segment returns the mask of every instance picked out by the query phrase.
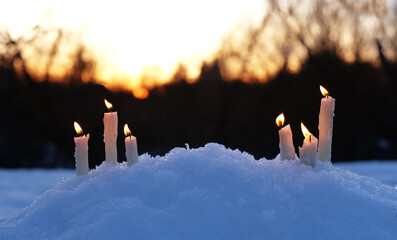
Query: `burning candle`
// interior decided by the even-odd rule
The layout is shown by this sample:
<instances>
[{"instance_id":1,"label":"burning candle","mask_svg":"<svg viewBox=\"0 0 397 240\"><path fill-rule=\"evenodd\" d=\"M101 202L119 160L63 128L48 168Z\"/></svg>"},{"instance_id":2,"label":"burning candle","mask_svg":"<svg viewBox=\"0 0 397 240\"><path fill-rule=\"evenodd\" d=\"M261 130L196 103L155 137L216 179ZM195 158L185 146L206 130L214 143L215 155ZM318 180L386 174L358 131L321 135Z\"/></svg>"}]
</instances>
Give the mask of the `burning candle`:
<instances>
[{"instance_id":1,"label":"burning candle","mask_svg":"<svg viewBox=\"0 0 397 240\"><path fill-rule=\"evenodd\" d=\"M324 162L331 161L331 154L332 136L333 122L335 103L335 99L329 96L328 92L325 88L320 85L320 90L324 97L321 101L320 113L319 118L319 134L318 155L318 159Z\"/></svg>"},{"instance_id":2,"label":"burning candle","mask_svg":"<svg viewBox=\"0 0 397 240\"><path fill-rule=\"evenodd\" d=\"M300 146L299 149L299 157L301 162L307 165L314 166L315 166L317 158L317 145L318 141L308 130L304 125L302 122L301 125L302 132L305 138L303 142L302 149Z\"/></svg>"},{"instance_id":3,"label":"burning candle","mask_svg":"<svg viewBox=\"0 0 397 240\"><path fill-rule=\"evenodd\" d=\"M103 121L104 123L104 136L105 150L106 162L110 163L114 165L117 163L117 139L118 119L117 112L112 112L113 107L114 106L110 103L105 99L104 101L106 106L111 112L106 113L105 112Z\"/></svg>"},{"instance_id":4,"label":"burning candle","mask_svg":"<svg viewBox=\"0 0 397 240\"><path fill-rule=\"evenodd\" d=\"M76 172L77 176L81 175L85 175L88 174L89 169L88 162L88 144L89 134L85 135L81 134L83 133L82 129L78 123L74 122L75 131L76 131L78 135L82 136L76 137L74 138L75 146L75 160Z\"/></svg>"},{"instance_id":5,"label":"burning candle","mask_svg":"<svg viewBox=\"0 0 397 240\"><path fill-rule=\"evenodd\" d=\"M283 160L294 160L295 158L295 150L293 144L292 136L292 132L289 123L287 126L283 127L283 126L285 119L284 114L280 114L276 119L276 124L281 128L279 131L279 136L280 140L279 144L280 150L280 159Z\"/></svg>"},{"instance_id":6,"label":"burning candle","mask_svg":"<svg viewBox=\"0 0 397 240\"><path fill-rule=\"evenodd\" d=\"M125 141L126 155L128 167L138 162L138 158L137 145L136 137L132 135L130 130L127 124L125 124L124 128L124 132L126 136Z\"/></svg>"}]
</instances>

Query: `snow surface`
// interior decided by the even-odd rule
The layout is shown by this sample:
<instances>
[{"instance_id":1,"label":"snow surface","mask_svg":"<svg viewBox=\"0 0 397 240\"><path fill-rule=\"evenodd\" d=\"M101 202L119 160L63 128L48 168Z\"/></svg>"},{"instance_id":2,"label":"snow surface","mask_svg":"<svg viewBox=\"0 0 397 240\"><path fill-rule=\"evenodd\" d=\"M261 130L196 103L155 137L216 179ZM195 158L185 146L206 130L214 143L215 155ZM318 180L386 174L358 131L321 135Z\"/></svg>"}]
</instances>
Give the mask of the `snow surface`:
<instances>
[{"instance_id":1,"label":"snow surface","mask_svg":"<svg viewBox=\"0 0 397 240\"><path fill-rule=\"evenodd\" d=\"M8 217L17 213L23 208L33 203L35 199L54 186L65 177L73 177L75 174L75 170L63 169L50 170L46 169L18 169L16 170L0 169L0 218ZM392 186L397 189L397 160L373 160L371 161L363 161L336 163L333 165L343 169L348 170L361 175L373 177L384 183Z\"/></svg>"},{"instance_id":2,"label":"snow surface","mask_svg":"<svg viewBox=\"0 0 397 240\"><path fill-rule=\"evenodd\" d=\"M397 235L397 190L372 178L358 175L327 164L319 164L314 168L301 164L298 160L286 161L261 159L257 161L249 154L225 148L221 145L211 143L202 148L194 149L176 148L163 157L140 156L140 162L128 168L125 162L114 167L104 163L85 176L73 177L63 180L36 200L33 204L21 211L16 216L0 219L0 239L177 239L395 239Z\"/></svg>"},{"instance_id":3,"label":"snow surface","mask_svg":"<svg viewBox=\"0 0 397 240\"><path fill-rule=\"evenodd\" d=\"M55 186L64 177L71 177L75 176L75 171L71 170L58 169L56 170L30 169L24 169L12 170L0 169L0 218L10 216L15 214L23 208L28 206L39 196L49 189Z\"/></svg>"},{"instance_id":4,"label":"snow surface","mask_svg":"<svg viewBox=\"0 0 397 240\"><path fill-rule=\"evenodd\" d=\"M334 165L342 169L349 170L360 175L369 176L377 179L383 183L392 186L397 190L397 161L390 160L384 161L386 160L378 161L380 160L374 161L345 162L336 164Z\"/></svg>"}]
</instances>

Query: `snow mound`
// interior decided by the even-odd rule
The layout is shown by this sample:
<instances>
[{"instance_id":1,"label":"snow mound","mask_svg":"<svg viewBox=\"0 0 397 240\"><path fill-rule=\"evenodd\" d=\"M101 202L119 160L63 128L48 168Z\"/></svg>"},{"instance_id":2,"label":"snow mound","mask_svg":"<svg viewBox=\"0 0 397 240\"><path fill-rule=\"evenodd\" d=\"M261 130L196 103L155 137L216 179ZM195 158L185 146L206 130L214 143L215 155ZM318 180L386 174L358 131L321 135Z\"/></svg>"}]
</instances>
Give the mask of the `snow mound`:
<instances>
[{"instance_id":1,"label":"snow mound","mask_svg":"<svg viewBox=\"0 0 397 240\"><path fill-rule=\"evenodd\" d=\"M256 239L394 239L397 235L397 190L372 178L360 176L327 164L319 164L314 168L301 164L298 160L292 161L268 160L264 159L256 160L249 154L235 150L226 149L222 145L211 143L204 147L196 149L175 148L163 157L140 156L140 162L128 168L125 162L114 167L104 163L88 175L66 179L45 193L31 205L12 217L0 220L0 239Z\"/></svg>"}]
</instances>

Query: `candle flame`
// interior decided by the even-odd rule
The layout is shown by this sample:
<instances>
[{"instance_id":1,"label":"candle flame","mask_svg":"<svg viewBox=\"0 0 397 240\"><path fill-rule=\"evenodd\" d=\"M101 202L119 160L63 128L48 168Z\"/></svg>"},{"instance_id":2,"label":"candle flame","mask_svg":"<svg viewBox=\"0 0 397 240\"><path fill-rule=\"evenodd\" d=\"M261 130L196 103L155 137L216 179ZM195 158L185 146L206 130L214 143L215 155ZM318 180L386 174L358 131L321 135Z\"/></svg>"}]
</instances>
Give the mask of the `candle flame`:
<instances>
[{"instance_id":1,"label":"candle flame","mask_svg":"<svg viewBox=\"0 0 397 240\"><path fill-rule=\"evenodd\" d=\"M301 128L302 132L305 137L305 138L310 136L311 134L308 130L301 121Z\"/></svg>"},{"instance_id":2,"label":"candle flame","mask_svg":"<svg viewBox=\"0 0 397 240\"><path fill-rule=\"evenodd\" d=\"M75 130L78 135L81 135L83 131L79 124L76 122L74 122L74 126Z\"/></svg>"},{"instance_id":3,"label":"candle flame","mask_svg":"<svg viewBox=\"0 0 397 240\"><path fill-rule=\"evenodd\" d=\"M125 124L124 127L124 132L126 136L130 136L131 134L131 132L128 126L128 124Z\"/></svg>"},{"instance_id":4,"label":"candle flame","mask_svg":"<svg viewBox=\"0 0 397 240\"><path fill-rule=\"evenodd\" d=\"M112 110L113 106L112 104L105 99L104 100L105 104L108 109L111 110Z\"/></svg>"},{"instance_id":5,"label":"candle flame","mask_svg":"<svg viewBox=\"0 0 397 240\"><path fill-rule=\"evenodd\" d=\"M285 118L283 113L282 113L276 118L276 122L277 126L282 127L284 124Z\"/></svg>"},{"instance_id":6,"label":"candle flame","mask_svg":"<svg viewBox=\"0 0 397 240\"><path fill-rule=\"evenodd\" d=\"M324 87L320 85L320 90L323 96L326 97L329 93Z\"/></svg>"}]
</instances>

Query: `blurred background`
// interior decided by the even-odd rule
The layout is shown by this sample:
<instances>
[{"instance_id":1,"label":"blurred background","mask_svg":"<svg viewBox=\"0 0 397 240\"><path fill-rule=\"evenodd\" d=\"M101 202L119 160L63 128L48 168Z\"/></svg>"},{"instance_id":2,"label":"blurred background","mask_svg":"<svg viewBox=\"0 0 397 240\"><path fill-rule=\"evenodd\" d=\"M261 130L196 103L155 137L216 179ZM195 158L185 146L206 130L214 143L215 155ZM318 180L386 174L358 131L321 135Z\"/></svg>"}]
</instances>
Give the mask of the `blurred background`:
<instances>
[{"instance_id":1,"label":"blurred background","mask_svg":"<svg viewBox=\"0 0 397 240\"><path fill-rule=\"evenodd\" d=\"M291 124L296 149L303 144L303 136L300 129L300 122L304 123L314 135L318 136L318 119L321 96L319 85L323 85L336 100L332 158L334 162L378 159L397 159L397 13L397 0L279 0L227 1L190 1L170 0L126 1L114 0L111 5L86 1L19 1L8 2L0 17L0 95L2 108L0 116L0 167L9 168L57 167L74 168L74 121L79 122L85 133L90 133L89 148L89 162L92 169L105 159L103 136L103 115L107 110L104 104L104 97L112 103L119 116L118 161L125 161L123 126L128 123L133 135L137 136L139 154L163 155L175 147L184 147L186 142L192 147L199 147L209 142L216 142L251 153L257 158L265 157L272 160L278 153L278 128L274 120L282 111L286 117L286 124Z\"/></svg>"}]
</instances>

